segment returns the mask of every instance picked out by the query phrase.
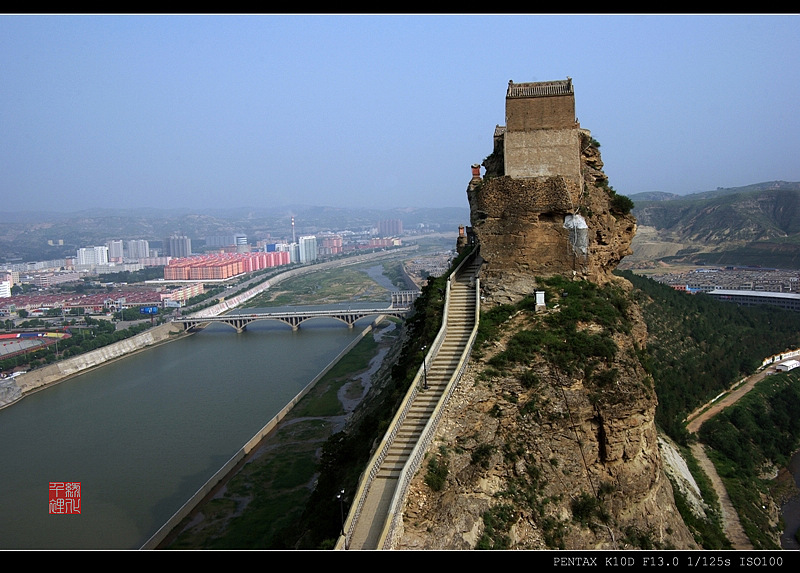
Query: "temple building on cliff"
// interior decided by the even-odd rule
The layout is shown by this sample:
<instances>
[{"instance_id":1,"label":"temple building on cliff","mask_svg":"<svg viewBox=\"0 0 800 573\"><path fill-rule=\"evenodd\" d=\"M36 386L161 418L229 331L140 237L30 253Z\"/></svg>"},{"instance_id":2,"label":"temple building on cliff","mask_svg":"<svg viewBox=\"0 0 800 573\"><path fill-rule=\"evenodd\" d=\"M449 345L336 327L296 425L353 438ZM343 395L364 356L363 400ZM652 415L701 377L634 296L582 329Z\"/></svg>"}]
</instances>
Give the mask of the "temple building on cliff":
<instances>
[{"instance_id":1,"label":"temple building on cliff","mask_svg":"<svg viewBox=\"0 0 800 573\"><path fill-rule=\"evenodd\" d=\"M580 155L580 127L575 115L575 103L572 79L530 83L516 83L509 81L506 96L506 124L503 131L504 149L504 175L517 179L561 176L576 182L581 182Z\"/></svg>"}]
</instances>

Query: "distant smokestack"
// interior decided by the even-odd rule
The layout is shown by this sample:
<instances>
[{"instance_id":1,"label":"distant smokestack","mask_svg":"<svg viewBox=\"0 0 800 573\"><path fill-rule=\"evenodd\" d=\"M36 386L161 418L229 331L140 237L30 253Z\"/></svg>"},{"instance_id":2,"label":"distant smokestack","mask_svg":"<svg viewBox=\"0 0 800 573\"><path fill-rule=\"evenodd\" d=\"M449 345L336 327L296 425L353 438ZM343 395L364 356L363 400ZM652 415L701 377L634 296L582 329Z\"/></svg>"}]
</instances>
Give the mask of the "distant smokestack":
<instances>
[{"instance_id":1,"label":"distant smokestack","mask_svg":"<svg viewBox=\"0 0 800 573\"><path fill-rule=\"evenodd\" d=\"M295 237L295 224L294 217L291 218L292 232L292 243L294 243L296 242Z\"/></svg>"}]
</instances>

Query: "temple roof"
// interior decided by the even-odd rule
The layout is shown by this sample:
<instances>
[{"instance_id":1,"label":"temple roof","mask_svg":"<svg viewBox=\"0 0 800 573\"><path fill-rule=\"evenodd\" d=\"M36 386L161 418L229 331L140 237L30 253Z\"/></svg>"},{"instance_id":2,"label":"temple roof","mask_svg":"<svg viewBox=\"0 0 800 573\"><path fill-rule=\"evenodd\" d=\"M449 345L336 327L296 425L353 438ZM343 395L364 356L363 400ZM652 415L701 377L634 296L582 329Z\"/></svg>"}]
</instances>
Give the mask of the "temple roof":
<instances>
[{"instance_id":1,"label":"temple roof","mask_svg":"<svg viewBox=\"0 0 800 573\"><path fill-rule=\"evenodd\" d=\"M510 80L509 81L506 98L524 98L553 96L570 95L574 95L572 81L569 77L565 80L550 81L544 82L516 83Z\"/></svg>"}]
</instances>

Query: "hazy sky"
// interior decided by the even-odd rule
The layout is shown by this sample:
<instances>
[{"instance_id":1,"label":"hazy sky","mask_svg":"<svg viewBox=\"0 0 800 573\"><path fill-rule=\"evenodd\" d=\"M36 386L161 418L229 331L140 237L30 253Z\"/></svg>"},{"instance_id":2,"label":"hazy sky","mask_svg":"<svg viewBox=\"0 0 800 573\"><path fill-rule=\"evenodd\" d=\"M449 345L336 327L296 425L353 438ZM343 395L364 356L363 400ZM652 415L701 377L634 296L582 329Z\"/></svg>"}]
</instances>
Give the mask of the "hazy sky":
<instances>
[{"instance_id":1,"label":"hazy sky","mask_svg":"<svg viewBox=\"0 0 800 573\"><path fill-rule=\"evenodd\" d=\"M494 126L503 123L507 81L519 82L573 78L578 121L598 139L610 184L623 195L647 191L686 193L774 180L800 181L797 140L800 129L800 15L675 16L671 15L422 15L52 16L1 15L0 20L0 158L1 212L34 209L78 210L89 207L266 206L274 204L386 207L468 207L465 192L472 163L480 163L491 151Z\"/></svg>"}]
</instances>

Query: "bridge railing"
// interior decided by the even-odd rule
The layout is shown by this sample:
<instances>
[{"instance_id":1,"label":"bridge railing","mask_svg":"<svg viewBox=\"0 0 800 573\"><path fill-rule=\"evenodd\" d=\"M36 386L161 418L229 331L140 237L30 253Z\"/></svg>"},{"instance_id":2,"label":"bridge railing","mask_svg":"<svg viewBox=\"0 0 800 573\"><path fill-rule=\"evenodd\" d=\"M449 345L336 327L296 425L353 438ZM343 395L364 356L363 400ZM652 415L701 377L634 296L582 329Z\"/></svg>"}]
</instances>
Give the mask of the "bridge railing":
<instances>
[{"instance_id":1,"label":"bridge railing","mask_svg":"<svg viewBox=\"0 0 800 573\"><path fill-rule=\"evenodd\" d=\"M436 337L415 376L401 406L393 418L388 431L384 436L369 463L367 472L362 475L354 498L355 504L348 515L343 528L343 536L337 541L336 549L347 549L361 515L371 484L378 472L392 444L422 385L422 381L425 374L426 364L429 364L439 351L447 333L447 323L451 284L452 279L458 275L468 262L471 263L475 256L474 251L465 258L449 276L446 284L445 301L442 324ZM478 303L479 301L479 289L475 289Z\"/></svg>"},{"instance_id":2,"label":"bridge railing","mask_svg":"<svg viewBox=\"0 0 800 573\"><path fill-rule=\"evenodd\" d=\"M187 330L214 322L228 324L239 330L245 328L248 324L261 320L276 320L286 323L294 329L303 322L317 318L329 318L338 320L352 327L357 320L370 316L391 316L403 319L411 310L410 308L400 308L386 307L384 308L377 308L345 310L324 310L246 313L228 314L198 318L194 317L187 317L173 318L172 322L182 324Z\"/></svg>"}]
</instances>

